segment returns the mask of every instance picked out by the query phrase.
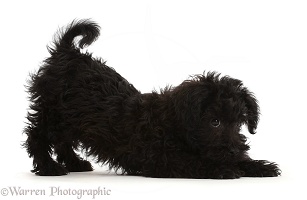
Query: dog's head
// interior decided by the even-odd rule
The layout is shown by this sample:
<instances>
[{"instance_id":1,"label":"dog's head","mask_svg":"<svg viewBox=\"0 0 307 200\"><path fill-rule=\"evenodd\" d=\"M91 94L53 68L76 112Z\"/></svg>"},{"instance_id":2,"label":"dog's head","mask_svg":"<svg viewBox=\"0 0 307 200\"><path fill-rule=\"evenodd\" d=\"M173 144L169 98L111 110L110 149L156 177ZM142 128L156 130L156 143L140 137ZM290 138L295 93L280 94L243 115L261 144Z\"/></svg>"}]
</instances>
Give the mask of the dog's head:
<instances>
[{"instance_id":1,"label":"dog's head","mask_svg":"<svg viewBox=\"0 0 307 200\"><path fill-rule=\"evenodd\" d=\"M203 138L219 137L232 138L239 134L242 125L246 124L250 133L255 135L259 117L259 109L257 101L253 94L244 86L240 80L234 79L227 76L222 77L214 72L210 72L205 75L196 76L189 80L185 81L173 90L175 96L174 101L176 111L176 115L179 122L188 134L187 137L195 137L191 139L194 140L200 139L194 134L196 132L201 135L205 134Z\"/></svg>"}]
</instances>

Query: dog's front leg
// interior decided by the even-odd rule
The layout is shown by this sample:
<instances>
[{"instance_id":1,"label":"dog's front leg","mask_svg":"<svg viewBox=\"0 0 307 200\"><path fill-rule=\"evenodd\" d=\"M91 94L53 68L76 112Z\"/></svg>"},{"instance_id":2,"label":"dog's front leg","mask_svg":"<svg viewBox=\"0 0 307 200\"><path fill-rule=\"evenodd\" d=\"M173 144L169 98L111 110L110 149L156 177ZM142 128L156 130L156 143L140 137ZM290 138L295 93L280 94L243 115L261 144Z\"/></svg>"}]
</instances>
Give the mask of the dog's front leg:
<instances>
[{"instance_id":1,"label":"dog's front leg","mask_svg":"<svg viewBox=\"0 0 307 200\"><path fill-rule=\"evenodd\" d=\"M264 160L257 160L247 159L249 160L245 160L238 163L239 165L240 171L241 169L244 173L244 175L242 176L249 177L275 177L280 175L281 174L281 170L279 169L277 164L273 162L271 162Z\"/></svg>"},{"instance_id":2,"label":"dog's front leg","mask_svg":"<svg viewBox=\"0 0 307 200\"><path fill-rule=\"evenodd\" d=\"M207 172L205 178L218 179L234 179L242 177L244 174L245 173L235 166L234 166L227 164L215 164L214 166L210 166L209 168L206 167Z\"/></svg>"}]
</instances>

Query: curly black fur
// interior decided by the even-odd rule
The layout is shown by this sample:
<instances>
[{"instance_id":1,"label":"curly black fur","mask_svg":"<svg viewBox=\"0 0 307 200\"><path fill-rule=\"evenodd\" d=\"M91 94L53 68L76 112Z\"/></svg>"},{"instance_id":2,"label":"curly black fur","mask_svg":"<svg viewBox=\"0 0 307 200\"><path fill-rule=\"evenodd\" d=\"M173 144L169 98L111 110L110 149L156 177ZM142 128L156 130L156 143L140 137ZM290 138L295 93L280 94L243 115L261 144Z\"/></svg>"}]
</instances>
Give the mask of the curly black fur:
<instances>
[{"instance_id":1,"label":"curly black fur","mask_svg":"<svg viewBox=\"0 0 307 200\"><path fill-rule=\"evenodd\" d=\"M202 75L195 76L176 87L166 88L159 93L155 92L143 94L136 89L129 82L99 59L94 58L88 53L81 53L80 49L96 40L99 35L99 26L90 20L72 21L72 23L58 36L54 43L54 47L49 49L51 56L46 60L37 73L31 75L28 90L31 102L30 109L27 118L29 122L24 132L29 136L24 144L30 157L33 157L34 172L39 175L64 175L70 172L79 171L93 171L91 164L77 155L74 151L80 147L84 149L88 154L96 157L98 162L105 163L116 169L121 169L124 173L152 177L185 178L238 178L243 176L256 177L271 177L280 175L280 171L275 163L258 160L252 160L247 153L249 147L246 143L246 137L240 133L241 125L246 124L250 133L254 134L258 123L259 110L257 102L252 93L238 80L212 72ZM74 39L78 36L83 36L79 43L79 48L74 44ZM51 158L53 153L57 156L56 161Z\"/></svg>"}]
</instances>

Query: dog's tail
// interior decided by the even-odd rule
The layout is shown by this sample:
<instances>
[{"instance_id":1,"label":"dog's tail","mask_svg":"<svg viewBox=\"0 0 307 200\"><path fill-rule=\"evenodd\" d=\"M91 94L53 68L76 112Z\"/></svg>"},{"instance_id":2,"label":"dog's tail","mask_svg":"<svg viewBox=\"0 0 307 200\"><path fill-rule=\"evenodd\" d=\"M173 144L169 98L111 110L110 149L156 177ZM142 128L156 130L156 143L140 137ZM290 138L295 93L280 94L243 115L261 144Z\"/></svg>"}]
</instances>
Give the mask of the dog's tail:
<instances>
[{"instance_id":1,"label":"dog's tail","mask_svg":"<svg viewBox=\"0 0 307 200\"><path fill-rule=\"evenodd\" d=\"M59 31L54 42L54 49L52 48L48 48L52 51L50 52L65 50L77 49L78 47L82 49L86 46L88 46L97 39L100 33L100 27L94 22L89 19L85 19L83 20L75 20L70 23L65 29ZM77 42L77 46L75 45L74 40L77 36L82 36L82 38Z\"/></svg>"}]
</instances>

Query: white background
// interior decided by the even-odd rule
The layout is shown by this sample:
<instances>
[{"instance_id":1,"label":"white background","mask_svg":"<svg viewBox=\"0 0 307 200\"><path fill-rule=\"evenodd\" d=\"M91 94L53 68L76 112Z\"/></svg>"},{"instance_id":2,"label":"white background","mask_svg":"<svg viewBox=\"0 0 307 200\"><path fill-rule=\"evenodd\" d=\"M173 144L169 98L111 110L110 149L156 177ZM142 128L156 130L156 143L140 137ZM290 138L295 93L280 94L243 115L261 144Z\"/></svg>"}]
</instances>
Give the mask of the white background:
<instances>
[{"instance_id":1,"label":"white background","mask_svg":"<svg viewBox=\"0 0 307 200\"><path fill-rule=\"evenodd\" d=\"M57 1L12 1L0 2L0 45L0 89L1 93L0 114L1 131L0 138L1 157L0 170L0 189L12 186L28 189L46 189L46 195L37 197L28 195L26 199L48 199L51 187L61 187L61 189L94 189L105 187L112 190L110 196L99 196L95 199L143 198L150 199L164 198L233 199L281 199L306 199L306 135L306 69L307 61L307 7L305 1L275 1L269 0L247 1L223 1L219 0L211 1L115 1ZM267 159L277 162L283 171L282 176L277 178L244 178L236 180L205 180L159 179L115 175L108 172L106 167L95 166L96 171L87 173L74 173L61 177L39 177L30 173L32 161L21 146L26 137L21 133L25 123L25 116L29 104L24 86L29 73L37 70L43 59L49 56L45 45L51 44L53 35L58 29L75 19L91 18L100 24L102 28L100 38L87 50L106 60L108 65L113 67L136 87L143 92L149 92L154 89L164 88L167 84L177 85L190 75L201 74L205 70L217 71L242 80L249 89L254 92L259 101L262 114L257 134L252 136L245 132L249 138L251 147L250 155L256 159ZM76 195L50 197L50 199L77 199ZM5 199L24 199L25 197L9 195ZM81 199L93 199L90 195Z\"/></svg>"}]
</instances>

